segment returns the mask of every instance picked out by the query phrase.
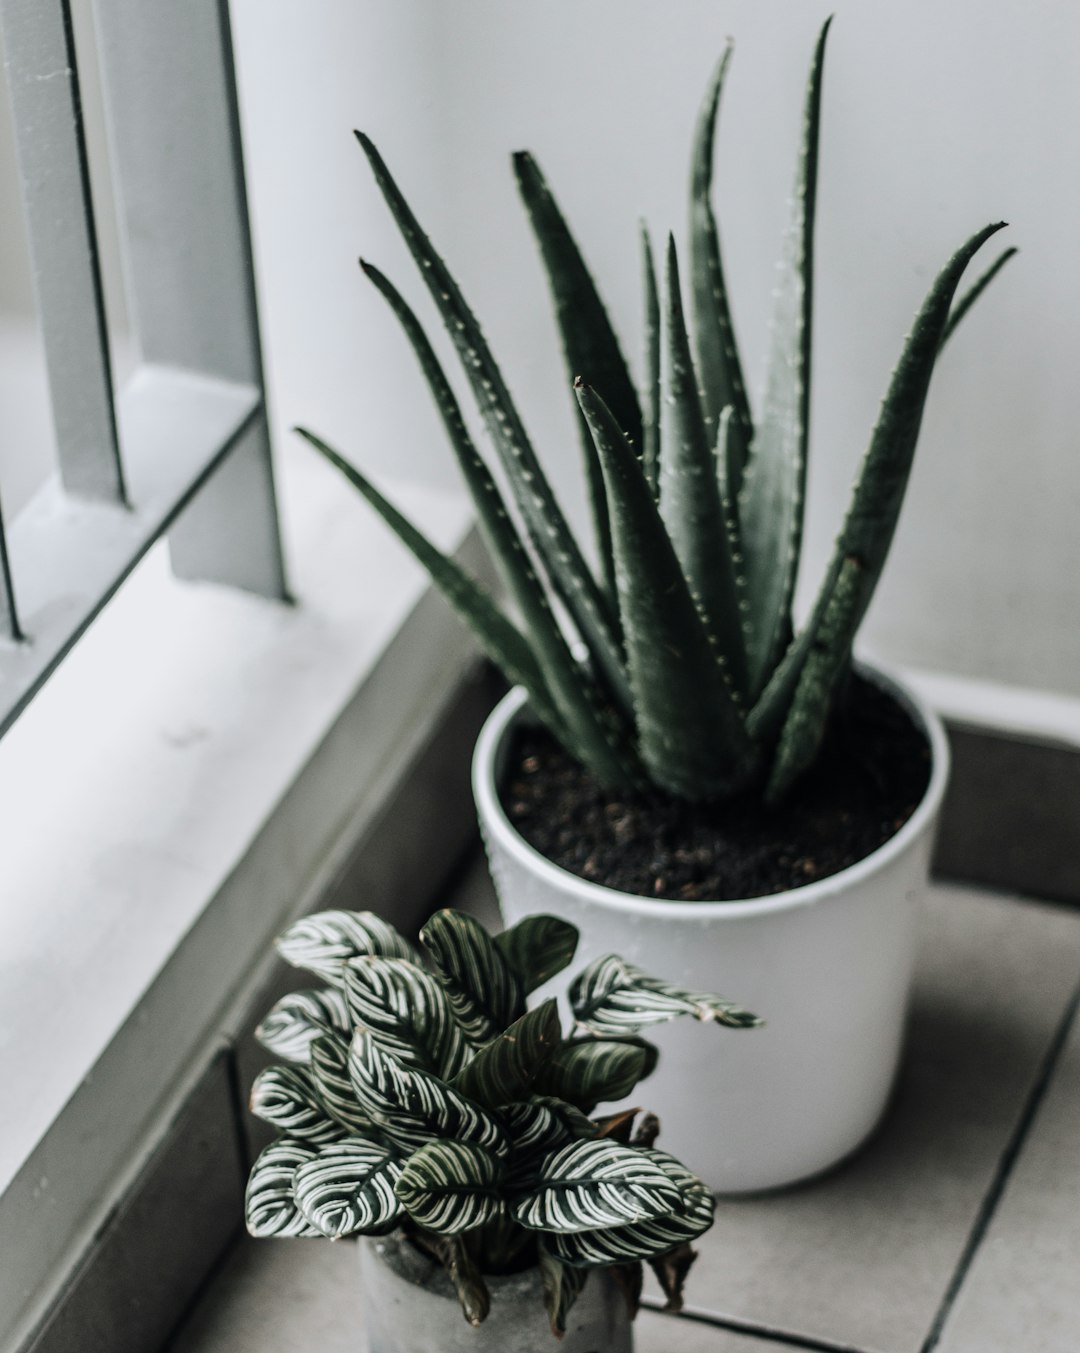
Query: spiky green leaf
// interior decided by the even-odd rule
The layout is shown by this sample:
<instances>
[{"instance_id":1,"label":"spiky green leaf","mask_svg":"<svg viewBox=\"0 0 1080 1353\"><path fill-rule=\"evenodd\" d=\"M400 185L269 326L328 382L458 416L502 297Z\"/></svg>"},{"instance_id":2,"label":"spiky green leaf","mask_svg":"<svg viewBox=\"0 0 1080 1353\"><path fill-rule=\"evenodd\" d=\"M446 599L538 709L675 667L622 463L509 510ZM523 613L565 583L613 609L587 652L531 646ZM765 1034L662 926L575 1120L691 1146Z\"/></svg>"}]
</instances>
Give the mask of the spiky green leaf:
<instances>
[{"instance_id":1,"label":"spiky green leaf","mask_svg":"<svg viewBox=\"0 0 1080 1353\"><path fill-rule=\"evenodd\" d=\"M250 1099L250 1112L277 1127L281 1132L311 1143L319 1143L340 1138L344 1128L330 1116L308 1071L297 1066L271 1066L261 1072L253 1083Z\"/></svg>"},{"instance_id":2,"label":"spiky green leaf","mask_svg":"<svg viewBox=\"0 0 1080 1353\"><path fill-rule=\"evenodd\" d=\"M563 1339L567 1330L567 1318L588 1277L587 1271L566 1266L542 1249L538 1256L544 1294L544 1301L552 1334L558 1339Z\"/></svg>"},{"instance_id":3,"label":"spiky green leaf","mask_svg":"<svg viewBox=\"0 0 1080 1353\"><path fill-rule=\"evenodd\" d=\"M559 973L572 961L577 948L579 933L576 927L558 917L544 914L533 914L494 936L495 943L520 981L523 991L527 995Z\"/></svg>"},{"instance_id":4,"label":"spiky green leaf","mask_svg":"<svg viewBox=\"0 0 1080 1353\"><path fill-rule=\"evenodd\" d=\"M566 1041L542 1069L536 1083L538 1091L567 1101L589 1113L599 1103L619 1100L628 1096L646 1073L649 1061L649 1050L643 1043L626 1040L586 1038Z\"/></svg>"},{"instance_id":5,"label":"spiky green leaf","mask_svg":"<svg viewBox=\"0 0 1080 1353\"><path fill-rule=\"evenodd\" d=\"M766 803L779 803L787 794L796 780L815 761L825 736L834 690L839 674L848 666L855 618L861 599L861 562L850 555L844 562L818 630L817 639L807 656L780 736L765 793Z\"/></svg>"},{"instance_id":6,"label":"spiky green leaf","mask_svg":"<svg viewBox=\"0 0 1080 1353\"><path fill-rule=\"evenodd\" d=\"M561 1031L556 1000L550 999L535 1009L523 1015L492 1041L480 1049L472 1060L452 1080L453 1087L485 1107L494 1109L527 1096L545 1064L561 1044Z\"/></svg>"},{"instance_id":7,"label":"spiky green leaf","mask_svg":"<svg viewBox=\"0 0 1080 1353\"><path fill-rule=\"evenodd\" d=\"M541 1247L563 1263L580 1267L606 1266L664 1255L680 1245L690 1242L709 1229L713 1221L714 1203L708 1188L679 1162L662 1152L638 1148L639 1153L665 1174L678 1195L677 1201L662 1215L644 1221L574 1233L546 1234L541 1239Z\"/></svg>"},{"instance_id":8,"label":"spiky green leaf","mask_svg":"<svg viewBox=\"0 0 1080 1353\"><path fill-rule=\"evenodd\" d=\"M750 715L749 726L754 737L763 745L775 739L784 723L805 664L816 642L846 558L860 561L860 595L849 625L851 641L868 607L887 558L909 478L928 390L955 293L964 272L977 250L1005 224L995 223L981 229L956 251L938 275L914 321L891 379L855 486L848 511L808 621L791 646Z\"/></svg>"},{"instance_id":9,"label":"spiky green leaf","mask_svg":"<svg viewBox=\"0 0 1080 1353\"><path fill-rule=\"evenodd\" d=\"M963 294L953 305L938 348L943 348L971 308L1012 257L1018 253L1018 249L1013 246L1004 250L998 257Z\"/></svg>"},{"instance_id":10,"label":"spiky green leaf","mask_svg":"<svg viewBox=\"0 0 1080 1353\"><path fill-rule=\"evenodd\" d=\"M420 322L399 292L380 270L362 260L361 267L396 315L417 357L440 414L452 448L474 504L489 548L509 597L516 606L545 682L551 710L536 709L550 728L563 742L570 741L574 719L590 719L588 709L571 716L569 724L559 708L580 706L584 700L581 675L567 645L529 555L508 512L496 482L470 436L456 398Z\"/></svg>"},{"instance_id":11,"label":"spiky green leaf","mask_svg":"<svg viewBox=\"0 0 1080 1353\"><path fill-rule=\"evenodd\" d=\"M740 517L747 581L748 650L751 691L760 693L791 638L791 607L801 549L809 427L813 290L813 257L822 79L826 40L831 20L825 20L817 42L808 81L791 217L775 286L770 348L764 403L751 448L749 464L740 497Z\"/></svg>"},{"instance_id":12,"label":"spiky green leaf","mask_svg":"<svg viewBox=\"0 0 1080 1353\"><path fill-rule=\"evenodd\" d=\"M604 468L611 511L618 593L635 702L642 758L654 783L674 794L694 800L739 787L752 770L755 752L688 587L639 463L598 394L582 383L575 387Z\"/></svg>"},{"instance_id":13,"label":"spiky green leaf","mask_svg":"<svg viewBox=\"0 0 1080 1353\"><path fill-rule=\"evenodd\" d=\"M553 730L570 737L555 706L544 675L527 641L521 633L501 612L488 593L454 561L440 551L425 537L347 460L315 434L304 428L295 431L329 461L371 505L425 569L456 612L473 631L485 654L504 674L510 683L523 685L538 716Z\"/></svg>"},{"instance_id":14,"label":"spiky green leaf","mask_svg":"<svg viewBox=\"0 0 1080 1353\"><path fill-rule=\"evenodd\" d=\"M322 1233L310 1223L296 1205L294 1193L294 1177L299 1167L315 1157L316 1149L310 1143L283 1137L266 1147L252 1166L245 1193L245 1220L248 1233L257 1238L276 1237L284 1238L317 1236Z\"/></svg>"},{"instance_id":15,"label":"spiky green leaf","mask_svg":"<svg viewBox=\"0 0 1080 1353\"><path fill-rule=\"evenodd\" d=\"M615 621L609 605L589 571L538 460L500 370L475 318L452 275L429 241L370 138L357 131L357 138L367 157L377 183L424 280L456 348L525 523L531 543L596 662L615 691L625 683L624 666Z\"/></svg>"},{"instance_id":16,"label":"spiky green leaf","mask_svg":"<svg viewBox=\"0 0 1080 1353\"><path fill-rule=\"evenodd\" d=\"M731 405L735 418L726 459L720 470L733 499L738 494L752 429L750 409L737 346L724 276L718 228L712 204L712 190L715 135L721 94L734 47L729 41L707 90L695 130L691 164L689 249L695 340L703 397L703 412L707 426L715 436L721 411Z\"/></svg>"},{"instance_id":17,"label":"spiky green leaf","mask_svg":"<svg viewBox=\"0 0 1080 1353\"><path fill-rule=\"evenodd\" d=\"M575 1141L544 1158L539 1167L537 1184L512 1200L511 1211L515 1219L528 1229L560 1233L571 1233L649 1220L662 1216L681 1205L681 1192L664 1171L648 1158L645 1152L608 1140Z\"/></svg>"},{"instance_id":18,"label":"spiky green leaf","mask_svg":"<svg viewBox=\"0 0 1080 1353\"><path fill-rule=\"evenodd\" d=\"M416 1223L440 1235L451 1236L474 1230L492 1220L502 1208L500 1188L504 1166L496 1156L480 1147L456 1140L442 1140L429 1143L413 1154L404 1165L396 1185L396 1195Z\"/></svg>"},{"instance_id":19,"label":"spiky green leaf","mask_svg":"<svg viewBox=\"0 0 1080 1353\"><path fill-rule=\"evenodd\" d=\"M449 1080L459 1073L468 1058L468 1047L444 990L426 970L408 960L361 956L345 966L345 993L353 1025L364 1025L383 1049L405 1064Z\"/></svg>"},{"instance_id":20,"label":"spiky green leaf","mask_svg":"<svg viewBox=\"0 0 1080 1353\"><path fill-rule=\"evenodd\" d=\"M734 1028L754 1027L761 1024L761 1019L721 996L686 989L653 977L615 955L599 957L588 965L571 984L569 995L572 1009L579 1025L598 1035L632 1034L644 1028L682 1016L690 1016L702 1022L712 1021Z\"/></svg>"},{"instance_id":21,"label":"spiky green leaf","mask_svg":"<svg viewBox=\"0 0 1080 1353\"><path fill-rule=\"evenodd\" d=\"M372 912L329 910L307 916L293 923L276 941L276 948L285 962L308 970L339 987L342 983L344 964L362 954L411 959L418 957L415 948L390 925Z\"/></svg>"},{"instance_id":22,"label":"spiky green leaf","mask_svg":"<svg viewBox=\"0 0 1080 1353\"><path fill-rule=\"evenodd\" d=\"M655 500L659 497L661 402L661 327L659 294L650 236L647 228L643 222L640 229L641 238L644 326L644 359L645 377L641 461L644 474Z\"/></svg>"},{"instance_id":23,"label":"spiky green leaf","mask_svg":"<svg viewBox=\"0 0 1080 1353\"><path fill-rule=\"evenodd\" d=\"M369 1031L358 1029L349 1050L349 1072L357 1102L387 1140L405 1152L418 1150L433 1138L454 1138L504 1154L509 1150L509 1140L505 1129L496 1117L434 1076L405 1066L382 1050Z\"/></svg>"},{"instance_id":24,"label":"spiky green leaf","mask_svg":"<svg viewBox=\"0 0 1080 1353\"><path fill-rule=\"evenodd\" d=\"M642 416L635 387L597 287L539 166L528 152L519 152L512 157L518 187L538 243L547 273L570 382L582 374L603 394L608 405L630 442L641 452L643 444ZM614 599L614 574L606 497L602 472L588 431L575 405L599 555L610 596Z\"/></svg>"},{"instance_id":25,"label":"spiky green leaf","mask_svg":"<svg viewBox=\"0 0 1080 1353\"><path fill-rule=\"evenodd\" d=\"M290 1062L308 1064L311 1042L325 1034L347 1035L352 1031L344 995L339 989L331 988L301 990L287 994L277 1002L256 1029L255 1036L269 1051Z\"/></svg>"},{"instance_id":26,"label":"spiky green leaf","mask_svg":"<svg viewBox=\"0 0 1080 1353\"><path fill-rule=\"evenodd\" d=\"M437 973L456 1017L468 1038L475 1044L489 1043L524 1012L524 992L520 981L503 952L480 923L468 914L445 908L432 916L422 929L420 939Z\"/></svg>"},{"instance_id":27,"label":"spiky green leaf","mask_svg":"<svg viewBox=\"0 0 1080 1353\"><path fill-rule=\"evenodd\" d=\"M660 512L686 580L726 676L740 700L747 697L747 669L739 591L727 527L715 452L717 429L708 427L704 418L683 315L675 242L669 237L665 282L664 413L661 425L659 497Z\"/></svg>"},{"instance_id":28,"label":"spiky green leaf","mask_svg":"<svg viewBox=\"0 0 1080 1353\"><path fill-rule=\"evenodd\" d=\"M308 1222L322 1234L335 1239L354 1234L383 1234L396 1223L402 1211L394 1189L403 1167L385 1148L358 1137L349 1137L322 1147L316 1154L297 1169L294 1180L295 1201Z\"/></svg>"}]
</instances>

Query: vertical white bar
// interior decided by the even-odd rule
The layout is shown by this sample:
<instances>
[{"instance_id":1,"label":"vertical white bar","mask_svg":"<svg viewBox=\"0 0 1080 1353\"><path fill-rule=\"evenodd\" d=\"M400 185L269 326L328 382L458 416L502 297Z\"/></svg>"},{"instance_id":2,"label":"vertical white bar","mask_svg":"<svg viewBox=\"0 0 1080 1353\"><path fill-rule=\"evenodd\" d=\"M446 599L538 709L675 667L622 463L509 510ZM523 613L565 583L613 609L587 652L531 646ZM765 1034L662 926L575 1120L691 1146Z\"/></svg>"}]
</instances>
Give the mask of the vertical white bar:
<instances>
[{"instance_id":1,"label":"vertical white bar","mask_svg":"<svg viewBox=\"0 0 1080 1353\"><path fill-rule=\"evenodd\" d=\"M129 302L144 359L151 364L183 368L263 389L263 379L228 11L224 0L96 0L94 9L127 270ZM264 408L169 537L175 571L182 576L226 582L278 598L286 593Z\"/></svg>"},{"instance_id":2,"label":"vertical white bar","mask_svg":"<svg viewBox=\"0 0 1080 1353\"><path fill-rule=\"evenodd\" d=\"M68 0L0 0L0 14L33 271L42 327L61 474L65 486L72 494L123 502L124 488L118 449L105 311L83 131L79 88Z\"/></svg>"}]
</instances>

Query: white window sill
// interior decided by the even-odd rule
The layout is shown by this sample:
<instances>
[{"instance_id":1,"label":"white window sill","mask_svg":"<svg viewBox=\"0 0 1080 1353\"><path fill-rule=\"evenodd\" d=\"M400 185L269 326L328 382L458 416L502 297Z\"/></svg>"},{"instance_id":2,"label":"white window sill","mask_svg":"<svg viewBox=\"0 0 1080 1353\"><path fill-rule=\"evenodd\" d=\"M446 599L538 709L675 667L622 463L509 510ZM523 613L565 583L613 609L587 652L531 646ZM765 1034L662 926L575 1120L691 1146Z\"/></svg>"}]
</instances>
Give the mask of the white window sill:
<instances>
[{"instance_id":1,"label":"white window sill","mask_svg":"<svg viewBox=\"0 0 1080 1353\"><path fill-rule=\"evenodd\" d=\"M181 1096L240 988L265 960L269 939L333 871L349 825L373 807L392 768L422 741L472 658L471 640L367 508L315 455L294 443L281 446L279 469L293 608L212 587L173 582L161 547L156 549L0 746L0 1187L0 1350L23 1338L141 1160L147 1136ZM463 499L406 486L395 495L443 547L480 560Z\"/></svg>"}]
</instances>

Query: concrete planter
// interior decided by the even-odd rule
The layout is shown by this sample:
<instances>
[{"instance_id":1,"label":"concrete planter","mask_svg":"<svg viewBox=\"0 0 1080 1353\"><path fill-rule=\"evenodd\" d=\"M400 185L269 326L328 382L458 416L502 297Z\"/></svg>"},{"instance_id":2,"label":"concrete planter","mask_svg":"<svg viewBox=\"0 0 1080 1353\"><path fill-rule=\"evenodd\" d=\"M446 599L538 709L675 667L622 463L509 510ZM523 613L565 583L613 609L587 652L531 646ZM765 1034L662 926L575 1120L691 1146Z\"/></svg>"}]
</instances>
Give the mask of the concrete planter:
<instances>
[{"instance_id":1,"label":"concrete planter","mask_svg":"<svg viewBox=\"0 0 1080 1353\"><path fill-rule=\"evenodd\" d=\"M651 1033L661 1052L660 1067L634 1100L659 1112L663 1125L662 1145L702 1177L716 1193L744 1193L774 1188L820 1173L853 1151L875 1127L887 1101L898 1064L913 966L918 903L927 879L931 844L948 773L948 748L940 720L910 692L876 670L865 673L896 698L931 743L932 773L924 799L902 829L869 857L831 877L782 894L752 900L678 903L628 895L582 880L546 860L523 840L502 811L497 792L513 725L528 714L523 691L512 691L493 712L478 739L473 768L474 796L503 914L508 925L533 912L556 913L578 926L582 938L574 970L599 955L613 951L664 979L730 996L765 1018L766 1028L731 1032L682 1020ZM537 995L558 994L558 980Z\"/></svg>"},{"instance_id":2,"label":"concrete planter","mask_svg":"<svg viewBox=\"0 0 1080 1353\"><path fill-rule=\"evenodd\" d=\"M466 1324L450 1281L443 1268L397 1236L361 1241L359 1247L363 1326L361 1353L482 1353L537 1353L549 1347L559 1353L632 1353L632 1333L625 1302L610 1276L603 1270L592 1271L570 1314L567 1333L561 1342L552 1335L543 1303L541 1277L536 1267L515 1275L486 1279L492 1298L490 1315L478 1329Z\"/></svg>"}]
</instances>

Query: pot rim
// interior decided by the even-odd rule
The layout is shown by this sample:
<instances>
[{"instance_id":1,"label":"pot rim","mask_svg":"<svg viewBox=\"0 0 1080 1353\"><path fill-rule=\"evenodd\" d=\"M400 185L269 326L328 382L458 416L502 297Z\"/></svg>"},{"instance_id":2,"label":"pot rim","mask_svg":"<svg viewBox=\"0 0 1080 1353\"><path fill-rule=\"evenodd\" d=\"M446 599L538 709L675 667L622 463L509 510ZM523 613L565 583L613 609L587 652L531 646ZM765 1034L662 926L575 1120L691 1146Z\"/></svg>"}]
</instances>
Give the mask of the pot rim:
<instances>
[{"instance_id":1,"label":"pot rim","mask_svg":"<svg viewBox=\"0 0 1080 1353\"><path fill-rule=\"evenodd\" d=\"M551 861L522 838L502 809L495 780L495 765L503 740L527 703L527 692L521 686L513 688L496 706L484 723L476 743L472 765L473 792L483 826L501 847L550 884L590 905L653 917L661 913L673 920L735 920L809 906L851 890L880 872L932 827L943 799L949 771L949 748L944 728L938 715L896 675L875 664L857 662L856 669L894 698L928 740L931 753L931 775L924 795L910 818L891 838L862 859L825 878L777 893L746 899L694 901L674 901L631 894L580 878Z\"/></svg>"}]
</instances>

